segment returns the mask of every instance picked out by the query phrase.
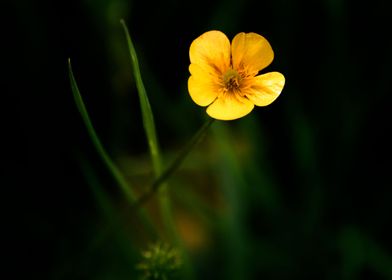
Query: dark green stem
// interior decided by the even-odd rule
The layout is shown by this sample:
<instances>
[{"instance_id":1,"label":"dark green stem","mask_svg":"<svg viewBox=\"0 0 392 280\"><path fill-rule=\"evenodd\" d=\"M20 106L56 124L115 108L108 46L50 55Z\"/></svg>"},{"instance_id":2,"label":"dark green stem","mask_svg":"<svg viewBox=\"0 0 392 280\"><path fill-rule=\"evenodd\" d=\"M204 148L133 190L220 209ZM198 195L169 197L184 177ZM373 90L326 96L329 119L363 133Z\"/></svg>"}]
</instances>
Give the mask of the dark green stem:
<instances>
[{"instance_id":1,"label":"dark green stem","mask_svg":"<svg viewBox=\"0 0 392 280\"><path fill-rule=\"evenodd\" d=\"M147 202L158 190L167 179L176 171L187 156L192 150L195 145L199 143L199 142L205 134L214 121L212 118L207 120L204 124L198 131L191 139L175 159L172 163L155 181L151 186L149 191L142 195L136 202L135 206L140 206Z\"/></svg>"}]
</instances>

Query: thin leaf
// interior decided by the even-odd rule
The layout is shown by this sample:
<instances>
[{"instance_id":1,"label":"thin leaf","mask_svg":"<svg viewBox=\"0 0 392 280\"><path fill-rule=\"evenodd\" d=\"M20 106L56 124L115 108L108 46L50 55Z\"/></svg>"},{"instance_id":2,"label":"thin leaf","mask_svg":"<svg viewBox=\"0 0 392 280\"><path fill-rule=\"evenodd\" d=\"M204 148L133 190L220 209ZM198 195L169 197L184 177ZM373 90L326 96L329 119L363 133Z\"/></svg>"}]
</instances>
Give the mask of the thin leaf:
<instances>
[{"instance_id":1,"label":"thin leaf","mask_svg":"<svg viewBox=\"0 0 392 280\"><path fill-rule=\"evenodd\" d=\"M127 27L124 20L120 20L123 27L127 42L131 60L132 64L133 73L139 97L142 114L143 123L146 134L150 152L152 159L154 170L156 177L160 175L162 171L162 166L155 126L153 114L151 108L140 72L139 64L136 52Z\"/></svg>"},{"instance_id":2,"label":"thin leaf","mask_svg":"<svg viewBox=\"0 0 392 280\"><path fill-rule=\"evenodd\" d=\"M69 58L68 64L71 87L75 102L80 113L84 123L86 127L91 140L99 155L110 172L120 187L126 198L132 206L135 202L135 195L132 190L128 183L125 179L123 175L111 159L101 143L101 142L97 135L93 126L79 90L72 70L71 62ZM144 208L139 210L140 217L147 229L154 236L154 232L152 224L149 221L146 214Z\"/></svg>"},{"instance_id":3,"label":"thin leaf","mask_svg":"<svg viewBox=\"0 0 392 280\"><path fill-rule=\"evenodd\" d=\"M123 191L126 195L127 198L132 204L135 200L135 196L125 179L119 170L113 162L103 147L98 137L92 124L79 90L75 79L73 74L70 60L68 60L70 81L73 94L75 102L83 120L86 127L91 140L96 149L98 153L113 176L116 180Z\"/></svg>"},{"instance_id":4,"label":"thin leaf","mask_svg":"<svg viewBox=\"0 0 392 280\"><path fill-rule=\"evenodd\" d=\"M126 25L123 19L121 23L123 27L127 42L131 60L133 73L138 92L142 114L143 123L147 138L154 169L155 176L157 180L155 184L160 187L159 200L159 204L163 222L166 228L166 231L169 235L171 240L183 251L185 260L184 263L185 271L184 279L191 279L191 265L189 259L186 255L184 245L183 245L176 228L172 215L171 205L168 193L166 179L169 177L164 174L170 175L173 171L163 172L162 164L156 132L153 114L151 108L143 82L140 71L137 55ZM154 187L154 185L147 194L148 197L156 191L158 187ZM142 196L142 201L146 196Z\"/></svg>"}]
</instances>

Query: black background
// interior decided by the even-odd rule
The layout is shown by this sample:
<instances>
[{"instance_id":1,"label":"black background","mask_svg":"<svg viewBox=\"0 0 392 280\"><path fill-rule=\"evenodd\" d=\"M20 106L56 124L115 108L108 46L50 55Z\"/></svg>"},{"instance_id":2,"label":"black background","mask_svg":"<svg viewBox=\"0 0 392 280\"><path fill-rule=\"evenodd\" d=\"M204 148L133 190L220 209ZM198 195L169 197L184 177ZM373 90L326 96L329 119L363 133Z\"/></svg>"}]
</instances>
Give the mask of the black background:
<instances>
[{"instance_id":1,"label":"black background","mask_svg":"<svg viewBox=\"0 0 392 280\"><path fill-rule=\"evenodd\" d=\"M126 76L130 69L119 19L125 18L139 54L143 70L155 78L147 88L164 88L164 97L150 98L156 114L158 131L163 146L173 147L186 141L201 123L203 110L194 105L185 93L188 74L188 48L193 39L209 29L221 29L231 38L237 33L254 31L267 37L275 51L275 60L270 68L284 73L287 83L279 101L265 111L256 109L253 117L263 122L274 145L267 153L272 166L280 169L280 184L291 186L282 191L289 209L298 209L298 189L306 194L300 183L309 179L295 160L296 153L302 154L305 162L309 158L315 159L309 172L316 175L322 190L323 212L323 232L334 231L344 225L353 225L372 238L386 253L390 261L392 247L390 225L391 220L390 108L391 94L390 77L391 53L390 8L387 1L303 1L208 1L187 2L173 1L152 3L145 1L17 1L2 9L3 27L2 77L5 81L2 106L4 175L2 185L6 220L12 223L3 230L11 233L13 258L20 270L34 277L58 279L51 276L59 263L77 261L79 248L88 237L84 234L85 222L97 216L96 208L79 166L78 156L84 155L97 170L104 170L90 143L73 101L67 73L67 58L72 59L75 74L98 133L114 154L126 149L130 154L137 156L147 153L143 137L133 137L143 133L136 95L130 96L129 92L134 91L131 78ZM364 265L360 279L392 279ZM302 251L309 254L305 261L324 253L332 259L335 253L314 249L310 242ZM310 266L307 272L297 273L308 280L319 274ZM298 122L306 126L305 135L290 126ZM306 131L310 132L314 141L311 150L307 149ZM338 269L335 263L323 263L324 271ZM178 113L185 114L186 118L178 118ZM295 147L306 147L295 152Z\"/></svg>"}]
</instances>

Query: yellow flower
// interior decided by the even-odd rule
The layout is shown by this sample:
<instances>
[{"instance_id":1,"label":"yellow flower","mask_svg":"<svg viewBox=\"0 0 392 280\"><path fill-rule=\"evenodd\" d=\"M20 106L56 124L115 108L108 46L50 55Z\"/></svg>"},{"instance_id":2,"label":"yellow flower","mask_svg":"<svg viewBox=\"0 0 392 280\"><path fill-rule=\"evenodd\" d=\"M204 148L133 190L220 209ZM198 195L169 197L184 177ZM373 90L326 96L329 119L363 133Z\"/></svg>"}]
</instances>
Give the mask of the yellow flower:
<instances>
[{"instance_id":1,"label":"yellow flower","mask_svg":"<svg viewBox=\"0 0 392 280\"><path fill-rule=\"evenodd\" d=\"M200 106L208 106L207 110L207 114L213 118L221 120L231 120L243 117L252 111L254 105L259 106L266 106L272 103L279 95L283 88L285 81L284 76L278 72L272 72L260 75L257 75L259 71L266 67L272 62L274 54L268 41L263 37L255 33L240 33L235 36L231 44L226 35L219 31L209 31L200 36L192 42L189 53L191 62L189 69L191 75L188 81L188 90L193 101Z\"/></svg>"}]
</instances>

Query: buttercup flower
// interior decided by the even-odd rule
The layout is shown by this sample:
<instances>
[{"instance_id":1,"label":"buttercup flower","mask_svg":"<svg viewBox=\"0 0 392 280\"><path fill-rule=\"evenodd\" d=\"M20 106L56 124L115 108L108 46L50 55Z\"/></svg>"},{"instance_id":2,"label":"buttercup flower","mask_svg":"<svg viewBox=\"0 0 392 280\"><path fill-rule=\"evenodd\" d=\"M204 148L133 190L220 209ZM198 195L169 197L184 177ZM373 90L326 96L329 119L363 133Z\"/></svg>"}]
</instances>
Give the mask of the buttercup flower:
<instances>
[{"instance_id":1,"label":"buttercup flower","mask_svg":"<svg viewBox=\"0 0 392 280\"><path fill-rule=\"evenodd\" d=\"M278 97L282 90L285 82L284 76L278 72L274 72L258 75L259 71L266 67L272 62L274 55L273 51L268 41L263 37L255 33L240 33L235 36L231 44L226 35L219 31L209 31L200 36L192 42L189 53L191 62L189 69L191 75L188 81L188 90L193 101L200 106L208 106L207 110L207 114L213 118L221 120L231 120L243 117L252 111L254 105L259 106L266 106L270 104Z\"/></svg>"}]
</instances>

